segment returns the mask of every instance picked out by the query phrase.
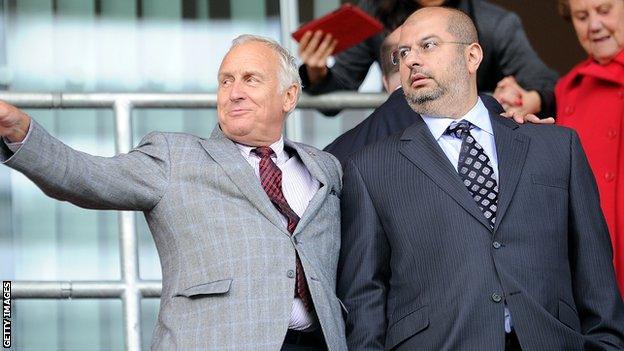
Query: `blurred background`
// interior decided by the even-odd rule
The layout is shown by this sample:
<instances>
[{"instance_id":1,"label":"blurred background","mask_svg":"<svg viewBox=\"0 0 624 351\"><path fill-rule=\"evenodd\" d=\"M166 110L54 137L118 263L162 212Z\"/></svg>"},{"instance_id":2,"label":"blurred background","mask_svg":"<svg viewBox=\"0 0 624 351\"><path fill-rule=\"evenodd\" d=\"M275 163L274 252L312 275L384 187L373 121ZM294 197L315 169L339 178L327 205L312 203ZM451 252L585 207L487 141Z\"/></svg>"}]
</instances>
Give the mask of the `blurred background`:
<instances>
[{"instance_id":1,"label":"blurred background","mask_svg":"<svg viewBox=\"0 0 624 351\"><path fill-rule=\"evenodd\" d=\"M0 89L17 92L216 92L216 75L219 63L234 37L243 33L260 34L281 41L280 16L284 15L277 0L0 0ZM48 198L22 175L0 166L0 279L5 280L120 280L118 233L119 227L117 212L86 210ZM122 326L122 305L119 299L67 300L19 299L13 303L13 350L121 350L124 346ZM532 44L546 64L563 74L584 57L570 25L557 16L557 0L491 0L496 3L519 14ZM102 156L114 155L114 123L112 110L34 110L26 110L52 134L74 148ZM216 123L216 112L212 110L135 109L132 114L133 138L135 144L148 132L153 130L186 132L207 137ZM299 111L302 134L298 140L321 148L366 117L371 110L344 111L337 117L326 117L314 111ZM156 250L142 215L138 212L136 219L139 242L140 278L145 279L160 279L160 268ZM333 10L346 0L298 0L298 23L303 23ZM142 345L147 350L158 310L158 299L143 299L141 303ZM361 91L378 92L382 90L379 68L374 64Z\"/></svg>"}]
</instances>

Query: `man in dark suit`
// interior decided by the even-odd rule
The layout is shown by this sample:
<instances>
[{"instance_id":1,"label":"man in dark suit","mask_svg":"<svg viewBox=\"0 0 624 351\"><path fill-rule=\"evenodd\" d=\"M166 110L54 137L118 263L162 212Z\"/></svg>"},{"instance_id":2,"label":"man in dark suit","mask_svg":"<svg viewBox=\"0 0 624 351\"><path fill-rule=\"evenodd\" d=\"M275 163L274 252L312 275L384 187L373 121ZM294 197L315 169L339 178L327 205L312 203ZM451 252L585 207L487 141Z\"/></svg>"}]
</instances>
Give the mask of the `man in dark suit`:
<instances>
[{"instance_id":1,"label":"man in dark suit","mask_svg":"<svg viewBox=\"0 0 624 351\"><path fill-rule=\"evenodd\" d=\"M483 56L472 21L460 11L434 7L415 12L402 28L398 53L402 83L409 106L422 116L402 133L372 145L353 155L346 165L342 202L342 241L337 291L349 312L346 322L347 342L350 350L620 350L624 348L624 305L615 284L609 236L600 208L594 180L575 132L555 126L519 125L487 109L477 96L476 73Z\"/></svg>"},{"instance_id":2,"label":"man in dark suit","mask_svg":"<svg viewBox=\"0 0 624 351\"><path fill-rule=\"evenodd\" d=\"M391 135L402 131L416 121L420 116L407 105L401 85L398 65L393 62L392 54L398 46L400 31L400 26L385 38L380 48L380 64L384 88L391 93L388 99L363 121L353 128L341 135L328 145L324 150L333 154L344 165L350 155L360 150L365 146L384 139ZM481 98L487 107L500 113L504 112L503 108L493 97L483 94Z\"/></svg>"}]
</instances>

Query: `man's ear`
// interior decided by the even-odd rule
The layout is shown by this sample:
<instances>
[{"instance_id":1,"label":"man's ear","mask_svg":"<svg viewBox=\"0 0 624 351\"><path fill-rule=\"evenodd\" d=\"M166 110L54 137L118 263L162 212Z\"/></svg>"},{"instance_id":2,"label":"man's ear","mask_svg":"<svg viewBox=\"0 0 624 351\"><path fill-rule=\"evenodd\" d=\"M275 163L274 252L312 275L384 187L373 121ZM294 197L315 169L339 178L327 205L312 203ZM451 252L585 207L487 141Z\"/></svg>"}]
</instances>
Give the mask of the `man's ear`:
<instances>
[{"instance_id":1,"label":"man's ear","mask_svg":"<svg viewBox=\"0 0 624 351\"><path fill-rule=\"evenodd\" d=\"M477 43L473 43L468 46L465 52L465 56L469 73L474 74L477 70L483 58L483 52L481 46Z\"/></svg>"},{"instance_id":2,"label":"man's ear","mask_svg":"<svg viewBox=\"0 0 624 351\"><path fill-rule=\"evenodd\" d=\"M294 109L298 99L299 91L299 87L297 84L293 84L287 88L284 93L283 108L283 110L286 114Z\"/></svg>"}]
</instances>

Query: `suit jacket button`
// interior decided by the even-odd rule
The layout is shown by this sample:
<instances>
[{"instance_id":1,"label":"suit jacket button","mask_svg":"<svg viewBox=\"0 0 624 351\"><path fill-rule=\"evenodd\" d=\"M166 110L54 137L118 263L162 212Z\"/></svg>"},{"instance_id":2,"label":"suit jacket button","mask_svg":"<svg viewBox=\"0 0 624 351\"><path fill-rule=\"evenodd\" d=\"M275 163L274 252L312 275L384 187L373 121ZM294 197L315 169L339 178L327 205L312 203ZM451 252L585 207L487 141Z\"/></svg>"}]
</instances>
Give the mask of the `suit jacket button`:
<instances>
[{"instance_id":1,"label":"suit jacket button","mask_svg":"<svg viewBox=\"0 0 624 351\"><path fill-rule=\"evenodd\" d=\"M502 245L498 241L494 241L492 244L492 245L495 249L499 249Z\"/></svg>"},{"instance_id":2,"label":"suit jacket button","mask_svg":"<svg viewBox=\"0 0 624 351\"><path fill-rule=\"evenodd\" d=\"M294 270L288 270L287 272L287 276L290 278L294 278L295 277L295 273Z\"/></svg>"},{"instance_id":3,"label":"suit jacket button","mask_svg":"<svg viewBox=\"0 0 624 351\"><path fill-rule=\"evenodd\" d=\"M502 297L501 295L497 293L493 293L491 296L492 301L497 302L495 303L500 303L502 301Z\"/></svg>"}]
</instances>

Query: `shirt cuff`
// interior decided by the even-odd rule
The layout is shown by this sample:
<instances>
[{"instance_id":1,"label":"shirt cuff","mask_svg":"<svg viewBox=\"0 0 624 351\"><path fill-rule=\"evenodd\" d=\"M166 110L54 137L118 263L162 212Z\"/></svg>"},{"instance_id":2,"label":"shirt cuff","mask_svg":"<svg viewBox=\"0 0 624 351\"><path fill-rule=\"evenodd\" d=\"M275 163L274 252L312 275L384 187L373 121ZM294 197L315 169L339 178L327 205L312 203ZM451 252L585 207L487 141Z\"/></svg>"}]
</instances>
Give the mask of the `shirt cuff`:
<instances>
[{"instance_id":1,"label":"shirt cuff","mask_svg":"<svg viewBox=\"0 0 624 351\"><path fill-rule=\"evenodd\" d=\"M10 151L14 153L18 151L21 147L28 139L31 133L33 123L32 119L28 130L28 131L24 139L20 142L11 142L7 139L3 137L2 139L5 144L9 149Z\"/></svg>"}]
</instances>

